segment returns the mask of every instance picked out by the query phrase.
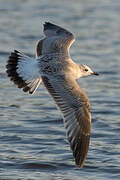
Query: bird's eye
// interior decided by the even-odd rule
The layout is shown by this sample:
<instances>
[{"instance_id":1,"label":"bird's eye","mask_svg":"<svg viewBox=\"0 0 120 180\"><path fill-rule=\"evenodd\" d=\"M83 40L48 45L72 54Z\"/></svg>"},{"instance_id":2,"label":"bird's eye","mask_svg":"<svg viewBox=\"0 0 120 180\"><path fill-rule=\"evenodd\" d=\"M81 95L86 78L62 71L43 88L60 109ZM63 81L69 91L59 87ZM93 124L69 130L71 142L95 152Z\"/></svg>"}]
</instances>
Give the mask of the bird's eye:
<instances>
[{"instance_id":1,"label":"bird's eye","mask_svg":"<svg viewBox=\"0 0 120 180\"><path fill-rule=\"evenodd\" d=\"M86 73L88 70L89 69L85 69Z\"/></svg>"}]
</instances>

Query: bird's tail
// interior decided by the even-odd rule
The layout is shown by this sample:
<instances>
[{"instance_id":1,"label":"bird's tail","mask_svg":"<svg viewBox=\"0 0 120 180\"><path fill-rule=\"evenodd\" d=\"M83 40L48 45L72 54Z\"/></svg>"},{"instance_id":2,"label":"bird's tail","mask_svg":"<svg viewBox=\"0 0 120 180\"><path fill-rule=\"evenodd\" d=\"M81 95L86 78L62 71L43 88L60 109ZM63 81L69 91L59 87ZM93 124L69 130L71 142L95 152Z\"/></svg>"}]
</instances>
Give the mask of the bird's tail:
<instances>
[{"instance_id":1,"label":"bird's tail","mask_svg":"<svg viewBox=\"0 0 120 180\"><path fill-rule=\"evenodd\" d=\"M39 85L41 81L39 70L38 63L35 59L27 56L20 52L16 50L13 52L12 52L8 59L7 65L6 65L8 77L10 77L11 81L12 81L19 87L17 88L22 88L24 92L30 92L28 93L33 94L35 92Z\"/></svg>"}]
</instances>

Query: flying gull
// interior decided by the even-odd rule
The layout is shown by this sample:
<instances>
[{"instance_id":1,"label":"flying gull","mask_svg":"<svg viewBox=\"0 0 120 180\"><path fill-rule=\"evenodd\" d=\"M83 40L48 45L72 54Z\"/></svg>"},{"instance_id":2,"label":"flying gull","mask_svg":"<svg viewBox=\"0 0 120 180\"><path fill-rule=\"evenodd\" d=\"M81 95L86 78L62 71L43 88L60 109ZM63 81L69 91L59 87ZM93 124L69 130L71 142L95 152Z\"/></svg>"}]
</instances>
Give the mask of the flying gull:
<instances>
[{"instance_id":1,"label":"flying gull","mask_svg":"<svg viewBox=\"0 0 120 180\"><path fill-rule=\"evenodd\" d=\"M71 149L72 149L76 164L81 168L85 161L88 151L90 138L91 120L90 105L88 97L85 92L81 89L76 80L81 77L91 75L98 75L98 73L94 72L86 65L78 65L74 62L72 60L70 56L69 51L70 47L75 40L75 39L72 33L65 29L49 22L45 22L44 27L44 38L39 41L36 48L36 58L32 58L23 54L19 51L15 50L9 56L6 68L7 68L7 73L10 78L18 87L23 89L23 91L32 94L34 93L42 81L46 88L55 101L63 116L64 122L65 127L67 132L67 137L70 144Z\"/></svg>"}]
</instances>

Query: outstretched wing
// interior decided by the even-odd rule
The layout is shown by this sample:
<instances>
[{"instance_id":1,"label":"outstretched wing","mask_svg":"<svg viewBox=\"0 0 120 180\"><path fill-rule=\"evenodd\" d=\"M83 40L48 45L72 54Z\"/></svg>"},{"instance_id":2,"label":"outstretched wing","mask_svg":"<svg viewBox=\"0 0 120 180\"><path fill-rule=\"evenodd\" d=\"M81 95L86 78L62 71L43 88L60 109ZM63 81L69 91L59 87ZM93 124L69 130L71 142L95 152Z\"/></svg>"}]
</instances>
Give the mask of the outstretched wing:
<instances>
[{"instance_id":1,"label":"outstretched wing","mask_svg":"<svg viewBox=\"0 0 120 180\"><path fill-rule=\"evenodd\" d=\"M64 77L60 76L50 78L46 76L45 75L42 79L44 84L55 101L62 113L64 117L64 121L65 127L67 131L67 135L70 145L71 149L72 149L76 164L80 167L82 167L85 161L87 154L89 146L90 134L91 122L91 118L89 101L87 96L79 86L76 81L69 79L65 79Z\"/></svg>"},{"instance_id":2,"label":"outstretched wing","mask_svg":"<svg viewBox=\"0 0 120 180\"><path fill-rule=\"evenodd\" d=\"M39 56L45 54L57 53L61 52L66 53L66 50L67 52L74 41L75 40L73 34L65 29L61 27L56 25L49 22L46 22L44 25L44 30L45 38L41 40L38 42L36 52L37 50L37 56Z\"/></svg>"}]
</instances>

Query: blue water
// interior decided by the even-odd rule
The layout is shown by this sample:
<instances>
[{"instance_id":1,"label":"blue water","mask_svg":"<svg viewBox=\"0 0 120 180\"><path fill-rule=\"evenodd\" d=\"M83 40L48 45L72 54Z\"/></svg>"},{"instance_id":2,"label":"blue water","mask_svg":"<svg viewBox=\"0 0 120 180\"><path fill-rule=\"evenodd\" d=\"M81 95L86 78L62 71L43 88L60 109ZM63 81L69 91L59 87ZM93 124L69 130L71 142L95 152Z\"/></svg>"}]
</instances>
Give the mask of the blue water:
<instances>
[{"instance_id":1,"label":"blue water","mask_svg":"<svg viewBox=\"0 0 120 180\"><path fill-rule=\"evenodd\" d=\"M0 0L0 179L5 180L81 180L85 179L90 180L99 180L120 179L120 0L77 0L76 1L70 0L59 1L55 0L34 0ZM35 55L35 47L38 40L42 37L43 25L44 21L50 21L66 28L75 34L76 40L71 49L71 55L76 63L89 65L95 71L100 73L100 77L89 77L80 79L79 83L88 95L91 103L92 115L91 141L88 154L84 168L78 169L74 163L74 159L67 140L62 118L55 105L42 84L35 94L32 96L24 93L10 82L5 72L5 66L10 52L14 49L20 50L32 57Z\"/></svg>"}]
</instances>

